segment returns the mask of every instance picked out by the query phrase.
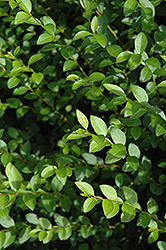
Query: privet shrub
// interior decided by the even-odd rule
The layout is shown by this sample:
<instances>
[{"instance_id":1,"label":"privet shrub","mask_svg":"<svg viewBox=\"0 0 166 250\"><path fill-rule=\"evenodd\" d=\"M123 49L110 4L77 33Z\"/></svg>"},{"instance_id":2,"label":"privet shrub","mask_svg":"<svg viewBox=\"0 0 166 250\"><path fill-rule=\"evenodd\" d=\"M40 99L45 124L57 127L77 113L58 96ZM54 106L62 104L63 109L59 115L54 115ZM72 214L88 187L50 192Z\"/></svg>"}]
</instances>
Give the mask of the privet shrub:
<instances>
[{"instance_id":1,"label":"privet shrub","mask_svg":"<svg viewBox=\"0 0 166 250\"><path fill-rule=\"evenodd\" d=\"M161 0L109 0L58 0L8 0L0 2L1 27L0 48L1 52L0 63L0 74L1 78L0 91L1 102L0 107L1 124L0 135L1 170L0 175L0 249L47 249L94 250L148 249L165 250L166 216L166 198L165 194L166 184L166 117L165 113L166 107L166 28L165 24L166 2Z\"/></svg>"}]
</instances>

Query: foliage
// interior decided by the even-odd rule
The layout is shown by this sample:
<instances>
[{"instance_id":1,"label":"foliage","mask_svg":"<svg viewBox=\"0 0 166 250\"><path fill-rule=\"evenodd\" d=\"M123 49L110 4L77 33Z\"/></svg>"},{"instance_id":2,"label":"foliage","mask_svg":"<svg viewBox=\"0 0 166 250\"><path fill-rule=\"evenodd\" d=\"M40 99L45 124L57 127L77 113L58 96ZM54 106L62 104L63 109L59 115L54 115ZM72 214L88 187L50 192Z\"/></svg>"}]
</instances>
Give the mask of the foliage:
<instances>
[{"instance_id":1,"label":"foliage","mask_svg":"<svg viewBox=\"0 0 166 250\"><path fill-rule=\"evenodd\" d=\"M65 247L71 250L105 249L118 250L131 248L140 249L154 249L165 250L166 216L165 212L166 204L165 192L166 186L166 176L165 172L166 162L165 154L166 150L166 50L165 1L159 0L108 0L75 0L58 1L48 0L5 0L0 2L1 25L0 30L0 73L1 79L0 128L0 155L1 159L0 176L0 249L24 248L59 249Z\"/></svg>"}]
</instances>

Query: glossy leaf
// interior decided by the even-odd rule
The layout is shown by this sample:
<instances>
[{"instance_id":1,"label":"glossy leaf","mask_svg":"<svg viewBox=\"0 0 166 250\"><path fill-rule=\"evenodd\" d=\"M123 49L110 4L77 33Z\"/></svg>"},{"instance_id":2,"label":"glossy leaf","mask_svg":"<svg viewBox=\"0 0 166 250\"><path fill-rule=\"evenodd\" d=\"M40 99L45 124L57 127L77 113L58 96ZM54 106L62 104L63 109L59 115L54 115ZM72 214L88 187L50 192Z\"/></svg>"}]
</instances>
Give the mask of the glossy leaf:
<instances>
[{"instance_id":1,"label":"glossy leaf","mask_svg":"<svg viewBox=\"0 0 166 250\"><path fill-rule=\"evenodd\" d=\"M130 203L131 205L135 205L137 203L138 199L137 194L134 190L127 186L124 186L123 189L123 191L125 198L129 204Z\"/></svg>"},{"instance_id":2,"label":"glossy leaf","mask_svg":"<svg viewBox=\"0 0 166 250\"><path fill-rule=\"evenodd\" d=\"M117 196L117 194L116 190L112 187L108 185L103 185L105 184L99 186L103 194L110 200L116 200Z\"/></svg>"},{"instance_id":3,"label":"glossy leaf","mask_svg":"<svg viewBox=\"0 0 166 250\"><path fill-rule=\"evenodd\" d=\"M105 198L102 202L102 207L105 215L107 219L109 219L115 216L119 211L119 205L116 203L106 199Z\"/></svg>"},{"instance_id":4,"label":"glossy leaf","mask_svg":"<svg viewBox=\"0 0 166 250\"><path fill-rule=\"evenodd\" d=\"M132 87L132 91L134 95L138 102L148 102L149 99L147 94L145 90L139 86L133 85Z\"/></svg>"},{"instance_id":5,"label":"glossy leaf","mask_svg":"<svg viewBox=\"0 0 166 250\"><path fill-rule=\"evenodd\" d=\"M36 205L36 198L34 194L27 194L23 195L23 200L26 206L33 211Z\"/></svg>"},{"instance_id":6,"label":"glossy leaf","mask_svg":"<svg viewBox=\"0 0 166 250\"><path fill-rule=\"evenodd\" d=\"M105 34L95 34L93 35L98 43L104 48L106 47L107 43L107 38Z\"/></svg>"},{"instance_id":7,"label":"glossy leaf","mask_svg":"<svg viewBox=\"0 0 166 250\"><path fill-rule=\"evenodd\" d=\"M89 123L87 118L81 111L77 109L76 111L76 115L79 122L83 127L86 131L87 130Z\"/></svg>"},{"instance_id":8,"label":"glossy leaf","mask_svg":"<svg viewBox=\"0 0 166 250\"><path fill-rule=\"evenodd\" d=\"M92 186L88 183L84 182L75 182L76 186L82 191L86 194L89 195L94 195L94 190Z\"/></svg>"},{"instance_id":9,"label":"glossy leaf","mask_svg":"<svg viewBox=\"0 0 166 250\"><path fill-rule=\"evenodd\" d=\"M138 6L138 2L135 0L127 0L126 2L125 0L124 9L124 15L127 16L131 15L137 7Z\"/></svg>"},{"instance_id":10,"label":"glossy leaf","mask_svg":"<svg viewBox=\"0 0 166 250\"><path fill-rule=\"evenodd\" d=\"M86 213L93 209L93 208L98 202L93 198L88 198L84 201L83 208L84 212Z\"/></svg>"},{"instance_id":11,"label":"glossy leaf","mask_svg":"<svg viewBox=\"0 0 166 250\"><path fill-rule=\"evenodd\" d=\"M137 36L135 40L135 48L137 52L137 53L141 54L145 51L147 44L148 40L147 42L147 38L146 35L142 32L140 32Z\"/></svg>"},{"instance_id":12,"label":"glossy leaf","mask_svg":"<svg viewBox=\"0 0 166 250\"><path fill-rule=\"evenodd\" d=\"M126 141L126 137L125 133L121 130L115 127L111 127L110 132L112 138L115 144L120 143L124 145L125 145Z\"/></svg>"},{"instance_id":13,"label":"glossy leaf","mask_svg":"<svg viewBox=\"0 0 166 250\"><path fill-rule=\"evenodd\" d=\"M100 118L96 116L91 115L90 117L90 121L92 126L94 130L98 135L102 135L106 136L107 134L107 126L104 121Z\"/></svg>"}]
</instances>

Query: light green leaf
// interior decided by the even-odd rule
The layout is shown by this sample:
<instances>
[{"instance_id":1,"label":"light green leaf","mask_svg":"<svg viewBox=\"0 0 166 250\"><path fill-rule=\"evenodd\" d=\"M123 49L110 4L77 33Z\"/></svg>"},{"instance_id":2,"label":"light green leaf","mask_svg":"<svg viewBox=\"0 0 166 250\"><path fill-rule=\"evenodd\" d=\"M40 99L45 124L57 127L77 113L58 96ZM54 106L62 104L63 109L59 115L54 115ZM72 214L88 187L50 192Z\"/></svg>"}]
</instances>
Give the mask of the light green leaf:
<instances>
[{"instance_id":1,"label":"light green leaf","mask_svg":"<svg viewBox=\"0 0 166 250\"><path fill-rule=\"evenodd\" d=\"M88 153L83 153L82 156L86 161L89 165L93 165L97 164L97 157L95 155Z\"/></svg>"},{"instance_id":2,"label":"light green leaf","mask_svg":"<svg viewBox=\"0 0 166 250\"><path fill-rule=\"evenodd\" d=\"M58 236L61 241L63 240L67 240L71 235L72 233L72 229L69 227L65 228L59 228L58 232Z\"/></svg>"},{"instance_id":3,"label":"light green leaf","mask_svg":"<svg viewBox=\"0 0 166 250\"><path fill-rule=\"evenodd\" d=\"M31 224L36 225L40 224L39 223L39 221L37 215L33 213L27 213L25 216L27 221Z\"/></svg>"},{"instance_id":4,"label":"light green leaf","mask_svg":"<svg viewBox=\"0 0 166 250\"><path fill-rule=\"evenodd\" d=\"M155 231L151 232L148 238L148 243L150 244L154 242L158 239L159 235L159 232L158 231Z\"/></svg>"},{"instance_id":5,"label":"light green leaf","mask_svg":"<svg viewBox=\"0 0 166 250\"><path fill-rule=\"evenodd\" d=\"M5 241L3 247L5 249L13 243L16 237L16 231L14 230L9 230L11 231L7 231L5 234Z\"/></svg>"},{"instance_id":6,"label":"light green leaf","mask_svg":"<svg viewBox=\"0 0 166 250\"><path fill-rule=\"evenodd\" d=\"M112 84L103 84L103 86L111 92L117 95L121 96L125 96L125 91L124 93L123 89L116 85Z\"/></svg>"},{"instance_id":7,"label":"light green leaf","mask_svg":"<svg viewBox=\"0 0 166 250\"><path fill-rule=\"evenodd\" d=\"M90 117L90 121L92 126L94 130L98 135L102 135L106 136L107 134L107 126L104 121L100 118L96 116L91 115Z\"/></svg>"},{"instance_id":8,"label":"light green leaf","mask_svg":"<svg viewBox=\"0 0 166 250\"><path fill-rule=\"evenodd\" d=\"M67 76L66 80L68 80L79 79L80 77L75 74L71 74Z\"/></svg>"},{"instance_id":9,"label":"light green leaf","mask_svg":"<svg viewBox=\"0 0 166 250\"><path fill-rule=\"evenodd\" d=\"M129 154L130 156L134 156L138 158L139 159L141 154L140 151L140 150L136 144L132 143L130 143L128 147Z\"/></svg>"},{"instance_id":10,"label":"light green leaf","mask_svg":"<svg viewBox=\"0 0 166 250\"><path fill-rule=\"evenodd\" d=\"M37 174L33 176L32 177L30 180L30 184L33 191L37 191L40 187L42 183L41 179L39 175L40 174Z\"/></svg>"},{"instance_id":11,"label":"light green leaf","mask_svg":"<svg viewBox=\"0 0 166 250\"><path fill-rule=\"evenodd\" d=\"M119 45L113 44L114 45L110 45L106 47L107 52L113 57L117 57L122 51L122 49Z\"/></svg>"},{"instance_id":12,"label":"light green leaf","mask_svg":"<svg viewBox=\"0 0 166 250\"><path fill-rule=\"evenodd\" d=\"M127 162L130 166L132 169L136 171L138 169L139 165L139 159L137 157L133 156L128 156L127 158Z\"/></svg>"},{"instance_id":13,"label":"light green leaf","mask_svg":"<svg viewBox=\"0 0 166 250\"><path fill-rule=\"evenodd\" d=\"M69 61L65 61L65 63L63 65L63 70L64 72L75 69L77 67L77 63L71 60L67 60Z\"/></svg>"},{"instance_id":14,"label":"light green leaf","mask_svg":"<svg viewBox=\"0 0 166 250\"><path fill-rule=\"evenodd\" d=\"M21 0L21 4L19 0L19 2L20 6L24 9L29 12L31 12L32 8L32 4L30 0Z\"/></svg>"},{"instance_id":15,"label":"light green leaf","mask_svg":"<svg viewBox=\"0 0 166 250\"><path fill-rule=\"evenodd\" d=\"M95 34L93 35L98 43L104 48L106 47L107 43L107 38L105 34Z\"/></svg>"},{"instance_id":16,"label":"light green leaf","mask_svg":"<svg viewBox=\"0 0 166 250\"><path fill-rule=\"evenodd\" d=\"M135 48L137 52L137 53L141 54L145 51L148 41L146 35L142 32L140 32L137 36L135 40Z\"/></svg>"},{"instance_id":17,"label":"light green leaf","mask_svg":"<svg viewBox=\"0 0 166 250\"><path fill-rule=\"evenodd\" d=\"M120 143L124 145L125 145L126 141L126 136L124 132L118 128L114 127L111 127L110 129L110 133L113 140L115 144Z\"/></svg>"},{"instance_id":18,"label":"light green leaf","mask_svg":"<svg viewBox=\"0 0 166 250\"><path fill-rule=\"evenodd\" d=\"M1 210L5 209L6 205L7 206L9 199L8 195L4 195L0 194L0 209L3 209Z\"/></svg>"},{"instance_id":19,"label":"light green leaf","mask_svg":"<svg viewBox=\"0 0 166 250\"><path fill-rule=\"evenodd\" d=\"M139 0L140 5L144 7L144 8L148 8L151 9L153 17L155 16L155 8L153 4L148 0Z\"/></svg>"},{"instance_id":20,"label":"light green leaf","mask_svg":"<svg viewBox=\"0 0 166 250\"><path fill-rule=\"evenodd\" d=\"M83 31L80 31L74 36L73 41L75 41L81 38L83 38L92 34L88 31L81 30Z\"/></svg>"},{"instance_id":21,"label":"light green leaf","mask_svg":"<svg viewBox=\"0 0 166 250\"><path fill-rule=\"evenodd\" d=\"M136 212L134 208L127 204L123 204L122 207L121 222L124 223L125 223L129 222L135 218L136 214Z\"/></svg>"},{"instance_id":22,"label":"light green leaf","mask_svg":"<svg viewBox=\"0 0 166 250\"><path fill-rule=\"evenodd\" d=\"M82 112L77 109L76 112L76 114L78 121L82 126L85 130L87 130L89 123L87 118Z\"/></svg>"},{"instance_id":23,"label":"light green leaf","mask_svg":"<svg viewBox=\"0 0 166 250\"><path fill-rule=\"evenodd\" d=\"M32 79L33 79L35 83L40 84L40 83L43 79L44 77L43 73L39 72L40 73L33 73L32 75Z\"/></svg>"},{"instance_id":24,"label":"light green leaf","mask_svg":"<svg viewBox=\"0 0 166 250\"><path fill-rule=\"evenodd\" d=\"M103 185L105 184L99 186L103 194L110 200L116 200L117 196L117 193L115 189L109 185Z\"/></svg>"},{"instance_id":25,"label":"light green leaf","mask_svg":"<svg viewBox=\"0 0 166 250\"><path fill-rule=\"evenodd\" d=\"M39 36L37 42L38 46L39 45L52 42L54 38L53 37L53 36L46 32L45 32Z\"/></svg>"},{"instance_id":26,"label":"light green leaf","mask_svg":"<svg viewBox=\"0 0 166 250\"><path fill-rule=\"evenodd\" d=\"M138 2L135 0L127 0L126 2L125 0L124 7L124 14L126 17L132 14L137 7L138 6Z\"/></svg>"},{"instance_id":27,"label":"light green leaf","mask_svg":"<svg viewBox=\"0 0 166 250\"><path fill-rule=\"evenodd\" d=\"M138 201L138 197L136 192L132 189L130 187L124 186L123 189L122 188L126 201L127 199L127 202L134 206L137 202Z\"/></svg>"},{"instance_id":28,"label":"light green leaf","mask_svg":"<svg viewBox=\"0 0 166 250\"><path fill-rule=\"evenodd\" d=\"M84 202L83 207L83 211L86 213L93 209L93 208L98 202L93 198L87 198Z\"/></svg>"},{"instance_id":29,"label":"light green leaf","mask_svg":"<svg viewBox=\"0 0 166 250\"><path fill-rule=\"evenodd\" d=\"M132 54L128 61L128 64L129 68L131 71L137 68L141 63L141 55L137 54Z\"/></svg>"},{"instance_id":30,"label":"light green leaf","mask_svg":"<svg viewBox=\"0 0 166 250\"><path fill-rule=\"evenodd\" d=\"M21 184L21 179L22 179L21 175L17 169L14 165L11 165L10 168L10 170L8 174L9 183L11 187L14 191L16 191L20 188ZM6 168L10 165L8 164Z\"/></svg>"},{"instance_id":31,"label":"light green leaf","mask_svg":"<svg viewBox=\"0 0 166 250\"><path fill-rule=\"evenodd\" d=\"M4 231L0 231L0 249L2 249L2 247L5 241L5 232Z\"/></svg>"},{"instance_id":32,"label":"light green leaf","mask_svg":"<svg viewBox=\"0 0 166 250\"><path fill-rule=\"evenodd\" d=\"M36 205L36 199L35 195L30 193L31 194L27 194L23 195L23 200L26 206L32 210L33 211Z\"/></svg>"},{"instance_id":33,"label":"light green leaf","mask_svg":"<svg viewBox=\"0 0 166 250\"><path fill-rule=\"evenodd\" d=\"M15 23L16 25L26 22L30 17L31 16L23 11L21 11L17 13L15 19Z\"/></svg>"},{"instance_id":34,"label":"light green leaf","mask_svg":"<svg viewBox=\"0 0 166 250\"><path fill-rule=\"evenodd\" d=\"M100 81L104 79L105 77L106 76L102 73L98 72L93 72L89 77L89 81Z\"/></svg>"},{"instance_id":35,"label":"light green leaf","mask_svg":"<svg viewBox=\"0 0 166 250\"><path fill-rule=\"evenodd\" d=\"M140 82L144 83L145 82L146 82L151 79L152 75L152 73L150 69L146 67L145 67L141 70L140 75Z\"/></svg>"},{"instance_id":36,"label":"light green leaf","mask_svg":"<svg viewBox=\"0 0 166 250\"><path fill-rule=\"evenodd\" d=\"M22 244L26 242L30 237L29 234L31 230L30 227L26 227L22 229L19 234L19 243Z\"/></svg>"},{"instance_id":37,"label":"light green leaf","mask_svg":"<svg viewBox=\"0 0 166 250\"><path fill-rule=\"evenodd\" d=\"M42 170L41 175L42 177L46 179L47 178L51 176L55 173L56 166L50 165L48 166Z\"/></svg>"},{"instance_id":38,"label":"light green leaf","mask_svg":"<svg viewBox=\"0 0 166 250\"><path fill-rule=\"evenodd\" d=\"M42 59L43 58L43 54L41 53L37 53L39 54L32 55L28 61L28 66Z\"/></svg>"},{"instance_id":39,"label":"light green leaf","mask_svg":"<svg viewBox=\"0 0 166 250\"><path fill-rule=\"evenodd\" d=\"M40 217L39 220L39 224L40 224L42 228L49 230L52 228L52 225L50 221L46 218Z\"/></svg>"},{"instance_id":40,"label":"light green leaf","mask_svg":"<svg viewBox=\"0 0 166 250\"><path fill-rule=\"evenodd\" d=\"M156 132L156 135L157 137L163 135L165 132L166 134L166 124L163 122L161 122L157 124L155 132Z\"/></svg>"},{"instance_id":41,"label":"light green leaf","mask_svg":"<svg viewBox=\"0 0 166 250\"><path fill-rule=\"evenodd\" d=\"M107 219L109 219L115 216L119 211L119 205L117 203L113 202L110 200L105 199L102 201L102 205L103 211Z\"/></svg>"},{"instance_id":42,"label":"light green leaf","mask_svg":"<svg viewBox=\"0 0 166 250\"><path fill-rule=\"evenodd\" d=\"M89 134L87 134L85 130L81 129L76 130L78 131L73 131L67 138L67 140L73 140L80 139L91 135Z\"/></svg>"},{"instance_id":43,"label":"light green leaf","mask_svg":"<svg viewBox=\"0 0 166 250\"><path fill-rule=\"evenodd\" d=\"M10 89L11 89L17 86L18 85L20 80L19 79L15 77L11 77L11 79L10 77L7 83L7 87Z\"/></svg>"},{"instance_id":44,"label":"light green leaf","mask_svg":"<svg viewBox=\"0 0 166 250\"><path fill-rule=\"evenodd\" d=\"M105 161L107 165L108 164L114 163L126 157L126 147L124 145L120 144L113 144L111 149L107 152L107 153Z\"/></svg>"},{"instance_id":45,"label":"light green leaf","mask_svg":"<svg viewBox=\"0 0 166 250\"><path fill-rule=\"evenodd\" d=\"M146 213L142 213L142 211L139 215L138 221L137 222L137 226L143 226L141 227L145 228L149 225L150 221L150 216Z\"/></svg>"},{"instance_id":46,"label":"light green leaf","mask_svg":"<svg viewBox=\"0 0 166 250\"><path fill-rule=\"evenodd\" d=\"M157 87L166 87L166 80L162 81L159 85L158 83Z\"/></svg>"},{"instance_id":47,"label":"light green leaf","mask_svg":"<svg viewBox=\"0 0 166 250\"><path fill-rule=\"evenodd\" d=\"M134 95L138 102L148 102L149 99L147 94L145 90L139 86L135 85L132 86L132 91Z\"/></svg>"},{"instance_id":48,"label":"light green leaf","mask_svg":"<svg viewBox=\"0 0 166 250\"><path fill-rule=\"evenodd\" d=\"M147 203L147 209L150 214L154 214L157 213L158 209L158 206L155 200L151 197L150 197Z\"/></svg>"},{"instance_id":49,"label":"light green leaf","mask_svg":"<svg viewBox=\"0 0 166 250\"><path fill-rule=\"evenodd\" d=\"M129 51L124 51L122 52L118 55L116 59L116 63L120 63L125 61L130 58L130 56L133 54Z\"/></svg>"},{"instance_id":50,"label":"light green leaf","mask_svg":"<svg viewBox=\"0 0 166 250\"><path fill-rule=\"evenodd\" d=\"M38 237L39 241L43 241L45 238L47 234L46 231L42 230L44 231L40 231L38 235Z\"/></svg>"},{"instance_id":51,"label":"light green leaf","mask_svg":"<svg viewBox=\"0 0 166 250\"><path fill-rule=\"evenodd\" d=\"M159 241L158 240L157 245L159 249L160 250L166 250L166 242L162 241Z\"/></svg>"},{"instance_id":52,"label":"light green leaf","mask_svg":"<svg viewBox=\"0 0 166 250\"><path fill-rule=\"evenodd\" d=\"M88 195L92 195L93 197L94 193L94 190L92 186L88 183L86 182L75 182L76 186L82 191L86 194Z\"/></svg>"},{"instance_id":53,"label":"light green leaf","mask_svg":"<svg viewBox=\"0 0 166 250\"><path fill-rule=\"evenodd\" d=\"M94 33L95 33L98 27L99 23L97 16L94 16L91 22L91 28L93 32Z\"/></svg>"}]
</instances>

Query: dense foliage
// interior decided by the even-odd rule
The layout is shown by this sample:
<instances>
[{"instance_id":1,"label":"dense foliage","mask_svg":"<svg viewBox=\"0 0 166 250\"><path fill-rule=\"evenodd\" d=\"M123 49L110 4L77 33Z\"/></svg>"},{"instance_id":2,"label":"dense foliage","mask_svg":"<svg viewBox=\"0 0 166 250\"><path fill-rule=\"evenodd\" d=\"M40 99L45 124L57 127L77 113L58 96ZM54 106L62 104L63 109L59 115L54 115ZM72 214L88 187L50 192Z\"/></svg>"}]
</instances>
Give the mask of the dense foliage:
<instances>
[{"instance_id":1,"label":"dense foliage","mask_svg":"<svg viewBox=\"0 0 166 250\"><path fill-rule=\"evenodd\" d=\"M0 160L0 249L51 249L88 250L101 250L150 249L166 250L166 198L165 194L166 184L166 76L166 2L161 0L65 0L5 0L0 2L0 74L1 78L0 91Z\"/></svg>"}]
</instances>

